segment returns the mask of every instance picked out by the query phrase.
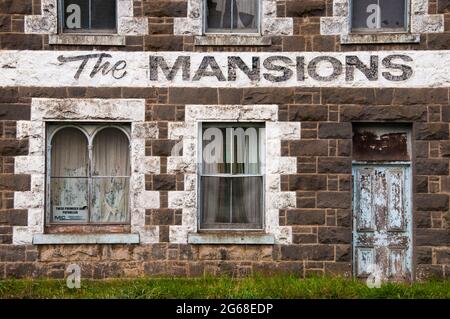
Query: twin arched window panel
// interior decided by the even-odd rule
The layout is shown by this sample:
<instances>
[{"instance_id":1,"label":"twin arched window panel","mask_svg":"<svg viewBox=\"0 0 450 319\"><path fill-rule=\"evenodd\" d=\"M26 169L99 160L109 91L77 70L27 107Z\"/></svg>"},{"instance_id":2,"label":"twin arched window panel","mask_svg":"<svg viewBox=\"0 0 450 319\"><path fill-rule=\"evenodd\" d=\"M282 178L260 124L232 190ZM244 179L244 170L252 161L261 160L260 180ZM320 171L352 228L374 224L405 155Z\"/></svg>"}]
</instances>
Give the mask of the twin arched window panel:
<instances>
[{"instance_id":1,"label":"twin arched window panel","mask_svg":"<svg viewBox=\"0 0 450 319\"><path fill-rule=\"evenodd\" d=\"M47 215L47 223L52 224L128 224L130 219L129 208L129 189L131 168L130 163L130 128L126 125L99 125L85 124L71 125L49 125L47 133L47 179L46 183L47 191L46 201Z\"/></svg>"}]
</instances>

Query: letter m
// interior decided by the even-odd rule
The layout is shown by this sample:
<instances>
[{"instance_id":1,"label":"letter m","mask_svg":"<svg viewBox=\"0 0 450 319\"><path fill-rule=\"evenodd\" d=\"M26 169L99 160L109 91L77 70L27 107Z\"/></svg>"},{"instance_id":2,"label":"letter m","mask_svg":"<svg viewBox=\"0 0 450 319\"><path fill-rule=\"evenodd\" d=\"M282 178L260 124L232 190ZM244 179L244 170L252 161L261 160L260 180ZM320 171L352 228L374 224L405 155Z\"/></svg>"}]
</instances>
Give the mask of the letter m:
<instances>
[{"instance_id":1,"label":"letter m","mask_svg":"<svg viewBox=\"0 0 450 319\"><path fill-rule=\"evenodd\" d=\"M186 81L190 80L190 56L178 56L175 62L171 68L167 64L164 58L160 56L150 56L150 81L158 81L158 67L162 70L167 80L172 81L177 74L179 69L182 68L182 80Z\"/></svg>"}]
</instances>

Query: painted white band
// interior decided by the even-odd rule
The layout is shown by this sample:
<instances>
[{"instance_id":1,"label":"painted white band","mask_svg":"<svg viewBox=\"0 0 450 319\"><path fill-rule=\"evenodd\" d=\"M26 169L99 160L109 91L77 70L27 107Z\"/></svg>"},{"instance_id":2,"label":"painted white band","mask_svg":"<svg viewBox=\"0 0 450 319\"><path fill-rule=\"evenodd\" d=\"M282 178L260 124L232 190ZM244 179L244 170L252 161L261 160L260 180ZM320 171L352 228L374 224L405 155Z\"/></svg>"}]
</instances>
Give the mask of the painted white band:
<instances>
[{"instance_id":1,"label":"painted white band","mask_svg":"<svg viewBox=\"0 0 450 319\"><path fill-rule=\"evenodd\" d=\"M166 87L234 87L238 88L253 87L367 87L379 88L392 87L426 88L431 87L450 87L450 51L393 51L367 52L300 52L258 53L243 52L233 53L139 52L106 52L102 58L101 66L106 65L107 73L103 74L104 69L95 67L101 53L89 51L1 51L0 56L0 87ZM259 73L252 78L241 69L243 63L252 71L255 59L259 61ZM180 57L185 57L185 61L179 64L179 69L170 73L175 62ZM88 60L84 68L80 67L85 56L93 56ZM229 61L230 57L241 64L241 68ZM410 72L402 78L406 71L400 68L405 66ZM362 73L363 68L372 68L370 72ZM230 63L234 66L234 72L230 74ZM166 64L166 75L162 70ZM159 58L158 62L154 62L154 58ZM357 67L355 61L359 63Z\"/></svg>"}]
</instances>

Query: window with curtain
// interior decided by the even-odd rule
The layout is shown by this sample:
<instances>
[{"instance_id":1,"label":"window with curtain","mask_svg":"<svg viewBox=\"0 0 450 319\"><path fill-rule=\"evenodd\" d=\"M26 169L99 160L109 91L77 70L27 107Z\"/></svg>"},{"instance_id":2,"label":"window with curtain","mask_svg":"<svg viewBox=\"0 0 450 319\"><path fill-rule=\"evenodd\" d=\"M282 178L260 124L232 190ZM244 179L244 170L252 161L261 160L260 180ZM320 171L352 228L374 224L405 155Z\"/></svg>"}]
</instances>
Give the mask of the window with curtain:
<instances>
[{"instance_id":1,"label":"window with curtain","mask_svg":"<svg viewBox=\"0 0 450 319\"><path fill-rule=\"evenodd\" d=\"M352 0L352 31L371 32L404 32L407 28L407 11L408 0Z\"/></svg>"},{"instance_id":2,"label":"window with curtain","mask_svg":"<svg viewBox=\"0 0 450 319\"><path fill-rule=\"evenodd\" d=\"M59 0L60 24L61 32L72 33L111 33L116 31L117 18L116 9L116 0Z\"/></svg>"},{"instance_id":3,"label":"window with curtain","mask_svg":"<svg viewBox=\"0 0 450 319\"><path fill-rule=\"evenodd\" d=\"M129 127L121 125L49 125L48 130L49 142L47 163L49 168L47 172L48 183L47 206L50 223L101 224L123 224L129 221L129 186L130 172Z\"/></svg>"},{"instance_id":4,"label":"window with curtain","mask_svg":"<svg viewBox=\"0 0 450 319\"><path fill-rule=\"evenodd\" d=\"M236 123L229 124L219 123L202 123L201 150L202 162L200 170L200 226L201 230L215 230L236 229L255 230L262 229L263 225L264 197L264 180L262 170L262 164L264 157L264 126L256 124Z\"/></svg>"},{"instance_id":5,"label":"window with curtain","mask_svg":"<svg viewBox=\"0 0 450 319\"><path fill-rule=\"evenodd\" d=\"M206 16L205 28L206 32L213 33L254 33L258 32L259 16L259 0L207 0L205 3L205 18Z\"/></svg>"}]
</instances>

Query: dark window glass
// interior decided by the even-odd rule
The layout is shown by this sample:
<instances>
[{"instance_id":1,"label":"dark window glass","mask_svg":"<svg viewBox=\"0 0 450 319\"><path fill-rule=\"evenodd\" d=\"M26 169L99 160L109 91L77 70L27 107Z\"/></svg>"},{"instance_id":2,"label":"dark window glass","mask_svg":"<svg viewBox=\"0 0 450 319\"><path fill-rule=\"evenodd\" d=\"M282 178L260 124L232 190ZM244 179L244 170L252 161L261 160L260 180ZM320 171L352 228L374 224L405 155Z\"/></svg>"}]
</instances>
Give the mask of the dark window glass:
<instances>
[{"instance_id":1,"label":"dark window glass","mask_svg":"<svg viewBox=\"0 0 450 319\"><path fill-rule=\"evenodd\" d=\"M206 28L206 32L219 32L254 33L258 31L258 24L259 0L206 0L206 17L207 15Z\"/></svg>"},{"instance_id":2,"label":"dark window glass","mask_svg":"<svg viewBox=\"0 0 450 319\"><path fill-rule=\"evenodd\" d=\"M63 19L62 24L62 28L64 32L112 32L116 30L116 0L61 0L61 11Z\"/></svg>"},{"instance_id":3,"label":"dark window glass","mask_svg":"<svg viewBox=\"0 0 450 319\"><path fill-rule=\"evenodd\" d=\"M403 0L352 0L352 30L357 31L369 31L373 32L380 31L400 31L406 29L406 5L407 1Z\"/></svg>"}]
</instances>

